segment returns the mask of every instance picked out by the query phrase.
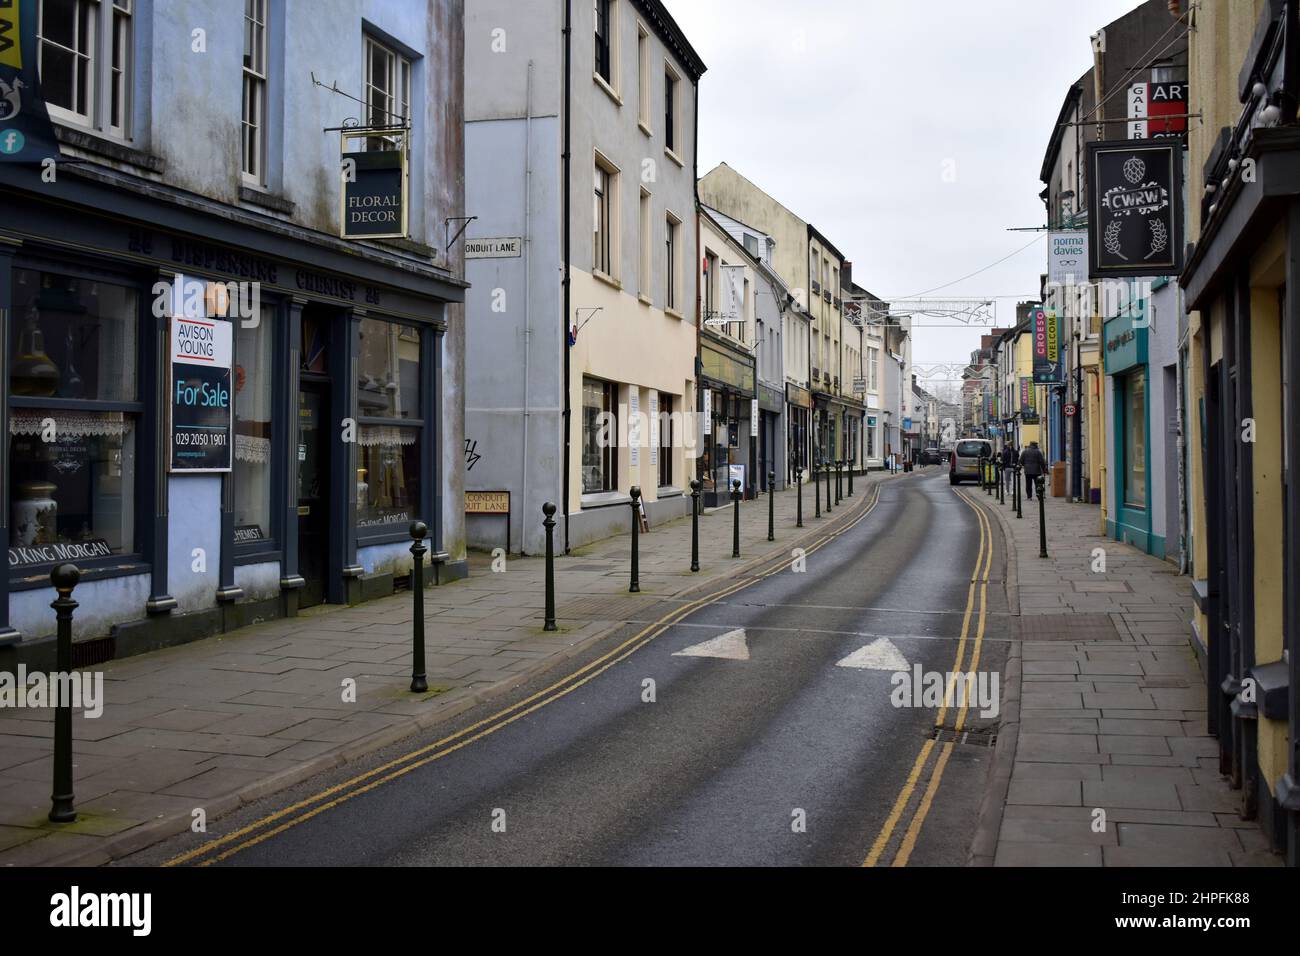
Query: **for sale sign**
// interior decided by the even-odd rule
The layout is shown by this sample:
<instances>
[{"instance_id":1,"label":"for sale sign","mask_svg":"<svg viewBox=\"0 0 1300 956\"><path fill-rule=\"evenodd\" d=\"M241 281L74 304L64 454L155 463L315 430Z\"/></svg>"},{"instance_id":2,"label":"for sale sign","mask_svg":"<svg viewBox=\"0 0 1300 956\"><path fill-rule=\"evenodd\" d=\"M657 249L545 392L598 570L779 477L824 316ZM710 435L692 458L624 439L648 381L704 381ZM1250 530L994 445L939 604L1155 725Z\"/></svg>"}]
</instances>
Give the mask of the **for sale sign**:
<instances>
[{"instance_id":1,"label":"for sale sign","mask_svg":"<svg viewBox=\"0 0 1300 956\"><path fill-rule=\"evenodd\" d=\"M231 379L232 355L232 323L216 318L193 318L175 315L171 319L170 350L170 442L169 471L176 473L230 472L232 464L231 457L233 406Z\"/></svg>"},{"instance_id":2,"label":"for sale sign","mask_svg":"<svg viewBox=\"0 0 1300 956\"><path fill-rule=\"evenodd\" d=\"M1106 141L1087 144L1088 236L1089 278L1175 275L1181 272L1183 255L1182 189L1182 143L1177 139L1138 141Z\"/></svg>"}]
</instances>

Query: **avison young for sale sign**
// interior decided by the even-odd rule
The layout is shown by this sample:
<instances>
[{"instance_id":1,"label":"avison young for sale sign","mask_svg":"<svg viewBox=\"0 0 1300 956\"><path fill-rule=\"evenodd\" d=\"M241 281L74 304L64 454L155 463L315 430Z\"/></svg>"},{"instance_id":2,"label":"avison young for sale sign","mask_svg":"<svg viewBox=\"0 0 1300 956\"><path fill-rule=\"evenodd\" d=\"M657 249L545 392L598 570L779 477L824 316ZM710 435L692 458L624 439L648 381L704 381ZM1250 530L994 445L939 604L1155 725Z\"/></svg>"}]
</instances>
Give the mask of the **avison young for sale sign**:
<instances>
[{"instance_id":1,"label":"avison young for sale sign","mask_svg":"<svg viewBox=\"0 0 1300 956\"><path fill-rule=\"evenodd\" d=\"M232 323L216 318L193 318L175 315L171 319L170 349L169 428L169 470L173 472L230 472L233 423L232 360Z\"/></svg>"}]
</instances>

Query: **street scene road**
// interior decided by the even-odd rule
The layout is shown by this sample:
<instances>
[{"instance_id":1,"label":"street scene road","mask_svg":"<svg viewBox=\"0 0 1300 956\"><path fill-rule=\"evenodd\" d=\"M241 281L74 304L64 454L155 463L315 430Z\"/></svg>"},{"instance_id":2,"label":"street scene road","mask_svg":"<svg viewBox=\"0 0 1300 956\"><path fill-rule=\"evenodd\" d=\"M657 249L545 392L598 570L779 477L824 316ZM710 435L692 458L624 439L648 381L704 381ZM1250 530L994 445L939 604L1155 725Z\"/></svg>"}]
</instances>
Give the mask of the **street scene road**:
<instances>
[{"instance_id":1,"label":"street scene road","mask_svg":"<svg viewBox=\"0 0 1300 956\"><path fill-rule=\"evenodd\" d=\"M457 723L387 749L359 766L313 780L221 821L202 841L187 835L125 862L219 863L226 865L718 865L964 865L992 755L986 736L997 727L997 693L983 718L974 696L954 686L947 707L895 706L904 677L910 704L913 669L945 675L966 670L999 680L1010 631L1003 586L1002 540L979 510L951 490L943 472L880 485L877 499L843 531L806 555L800 572L788 560L663 626L614 637L601 653L522 687L505 701L467 713ZM954 735L935 743L935 728L974 731L963 745Z\"/></svg>"}]
</instances>

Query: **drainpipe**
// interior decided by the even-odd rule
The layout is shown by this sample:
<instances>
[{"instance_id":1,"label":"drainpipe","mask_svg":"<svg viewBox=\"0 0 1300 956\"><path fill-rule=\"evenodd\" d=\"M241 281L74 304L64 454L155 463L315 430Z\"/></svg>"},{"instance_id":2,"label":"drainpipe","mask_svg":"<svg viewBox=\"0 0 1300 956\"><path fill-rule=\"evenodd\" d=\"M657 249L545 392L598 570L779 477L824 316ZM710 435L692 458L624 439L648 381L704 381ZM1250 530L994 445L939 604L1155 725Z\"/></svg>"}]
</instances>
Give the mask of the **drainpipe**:
<instances>
[{"instance_id":1,"label":"drainpipe","mask_svg":"<svg viewBox=\"0 0 1300 956\"><path fill-rule=\"evenodd\" d=\"M700 199L698 190L699 90L699 77L696 77L693 87L693 123L694 127L693 142L693 166L696 230L696 254L693 270L695 275L696 307L696 331L695 352L692 371L695 384L695 403L697 407L697 413L703 411L703 399L701 389L702 352L701 346L702 310L702 291L700 271L701 261L701 228ZM695 478L702 480L700 472L700 462L704 449L697 446L695 460ZM702 423L700 441L704 441Z\"/></svg>"},{"instance_id":2,"label":"drainpipe","mask_svg":"<svg viewBox=\"0 0 1300 956\"><path fill-rule=\"evenodd\" d=\"M532 175L531 152L531 125L532 121L531 100L534 64L531 59L527 65L525 104L526 116L524 166L524 226L523 233L524 307L524 342L521 486L521 499L524 515L527 515L530 409L530 379L529 375L531 344L530 306L531 300L530 280L531 248L531 183ZM520 554L526 554L524 521L520 521ZM567 332L565 342L567 353Z\"/></svg>"},{"instance_id":3,"label":"drainpipe","mask_svg":"<svg viewBox=\"0 0 1300 956\"><path fill-rule=\"evenodd\" d=\"M570 553L570 509L571 411L571 377L569 335L571 308L571 72L572 26L572 0L566 0L565 7L563 67L564 71L563 94L564 119L562 165L563 193L563 310L561 318L561 347L563 351L563 420L564 442L562 485L562 501L564 525L564 554Z\"/></svg>"}]
</instances>

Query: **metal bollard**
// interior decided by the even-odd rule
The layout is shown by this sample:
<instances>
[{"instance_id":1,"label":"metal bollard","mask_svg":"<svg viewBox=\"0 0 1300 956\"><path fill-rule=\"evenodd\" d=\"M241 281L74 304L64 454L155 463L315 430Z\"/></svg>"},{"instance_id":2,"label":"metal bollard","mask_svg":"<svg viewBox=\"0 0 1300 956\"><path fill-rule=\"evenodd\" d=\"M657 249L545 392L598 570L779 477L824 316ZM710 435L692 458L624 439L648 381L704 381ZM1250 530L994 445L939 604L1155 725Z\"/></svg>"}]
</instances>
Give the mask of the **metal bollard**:
<instances>
[{"instance_id":1,"label":"metal bollard","mask_svg":"<svg viewBox=\"0 0 1300 956\"><path fill-rule=\"evenodd\" d=\"M848 484L847 497L853 497L854 492L853 489L853 468L854 462L850 459L848 467Z\"/></svg>"},{"instance_id":2,"label":"metal bollard","mask_svg":"<svg viewBox=\"0 0 1300 956\"><path fill-rule=\"evenodd\" d=\"M1045 476L1041 475L1035 477L1035 490L1038 498L1040 527L1040 558L1048 558L1047 544L1045 524L1045 505L1044 501L1045 483Z\"/></svg>"},{"instance_id":3,"label":"metal bollard","mask_svg":"<svg viewBox=\"0 0 1300 956\"><path fill-rule=\"evenodd\" d=\"M425 627L423 597L423 557L428 552L422 541L428 533L427 524L417 520L410 525L409 534L414 539L410 551L414 559L412 569L411 586L413 594L413 627L412 678L410 690L415 693L425 693L428 689L425 661Z\"/></svg>"},{"instance_id":4,"label":"metal bollard","mask_svg":"<svg viewBox=\"0 0 1300 956\"><path fill-rule=\"evenodd\" d=\"M639 593L639 537L641 489L637 485L630 488L632 516L631 550L630 593Z\"/></svg>"},{"instance_id":5,"label":"metal bollard","mask_svg":"<svg viewBox=\"0 0 1300 956\"><path fill-rule=\"evenodd\" d=\"M999 504L1005 503L1005 479L1004 468L999 461L997 464L997 472L998 490L997 495Z\"/></svg>"},{"instance_id":6,"label":"metal bollard","mask_svg":"<svg viewBox=\"0 0 1300 956\"><path fill-rule=\"evenodd\" d=\"M843 460L836 460L836 467L835 494L835 502L838 506L842 501L843 471Z\"/></svg>"},{"instance_id":7,"label":"metal bollard","mask_svg":"<svg viewBox=\"0 0 1300 956\"><path fill-rule=\"evenodd\" d=\"M1016 512L1016 518L1019 519L1023 517L1022 510L1021 485L1021 479L1022 467L1018 464L1014 467L1013 480L1014 504Z\"/></svg>"},{"instance_id":8,"label":"metal bollard","mask_svg":"<svg viewBox=\"0 0 1300 956\"><path fill-rule=\"evenodd\" d=\"M52 822L67 823L75 821L72 755L72 711L71 688L72 660L72 615L78 604L70 595L79 581L79 571L74 564L62 564L52 569L50 577L58 595L50 606L56 611L57 642L56 655L57 683L54 737L52 806L47 818Z\"/></svg>"},{"instance_id":9,"label":"metal bollard","mask_svg":"<svg viewBox=\"0 0 1300 956\"><path fill-rule=\"evenodd\" d=\"M821 515L821 506L820 477L816 461L814 463L812 473L812 482L814 487L815 517L820 519Z\"/></svg>"},{"instance_id":10,"label":"metal bollard","mask_svg":"<svg viewBox=\"0 0 1300 956\"><path fill-rule=\"evenodd\" d=\"M544 631L554 631L558 630L556 622L553 532L556 523L554 517L558 507L554 504L546 501L543 506L546 543L545 574L545 610Z\"/></svg>"},{"instance_id":11,"label":"metal bollard","mask_svg":"<svg viewBox=\"0 0 1300 956\"><path fill-rule=\"evenodd\" d=\"M733 480L733 489L732 493L733 505L733 557L740 557L740 507L741 493L739 480Z\"/></svg>"},{"instance_id":12,"label":"metal bollard","mask_svg":"<svg viewBox=\"0 0 1300 956\"><path fill-rule=\"evenodd\" d=\"M768 495L769 501L768 541L774 541L774 507L775 475L774 471L769 471L768 475L769 483Z\"/></svg>"},{"instance_id":13,"label":"metal bollard","mask_svg":"<svg viewBox=\"0 0 1300 956\"><path fill-rule=\"evenodd\" d=\"M832 479L830 462L827 462L826 475L826 498L825 509L828 515L832 510Z\"/></svg>"},{"instance_id":14,"label":"metal bollard","mask_svg":"<svg viewBox=\"0 0 1300 956\"><path fill-rule=\"evenodd\" d=\"M690 482L692 503L692 527L690 572L696 572L700 571L699 560L699 535L698 520L699 516L702 482L698 479L694 479Z\"/></svg>"},{"instance_id":15,"label":"metal bollard","mask_svg":"<svg viewBox=\"0 0 1300 956\"><path fill-rule=\"evenodd\" d=\"M794 480L795 480L797 491L797 518L796 527L803 528L802 501L802 488L803 484L802 477L802 466L800 465Z\"/></svg>"}]
</instances>

